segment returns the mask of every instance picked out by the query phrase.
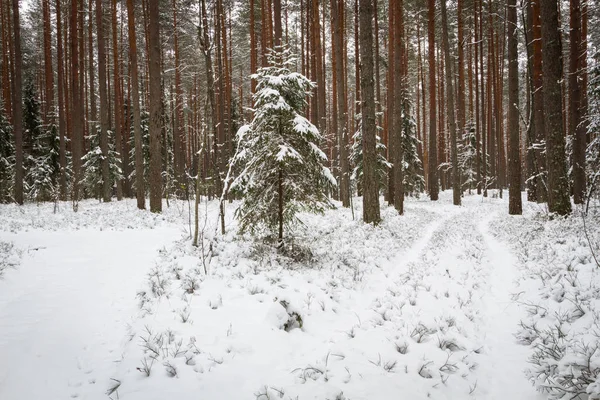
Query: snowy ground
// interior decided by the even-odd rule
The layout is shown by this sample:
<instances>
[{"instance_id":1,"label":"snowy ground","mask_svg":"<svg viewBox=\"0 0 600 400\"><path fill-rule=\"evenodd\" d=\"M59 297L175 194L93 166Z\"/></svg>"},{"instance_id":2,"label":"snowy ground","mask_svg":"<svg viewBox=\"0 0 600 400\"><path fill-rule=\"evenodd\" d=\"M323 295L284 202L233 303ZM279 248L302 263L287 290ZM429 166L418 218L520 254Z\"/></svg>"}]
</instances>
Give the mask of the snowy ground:
<instances>
[{"instance_id":1,"label":"snowy ground","mask_svg":"<svg viewBox=\"0 0 600 400\"><path fill-rule=\"evenodd\" d=\"M160 217L136 210L134 201L105 204L83 202L77 215L64 203L55 215L52 205L0 206L0 400L40 399L260 399L442 399L535 400L548 398L548 393L538 393L529 380L537 370L528 362L541 338L525 341L523 323L539 322L540 314L532 314L532 305L547 301L546 285L538 283L546 265L557 276L565 275L559 264L548 262L548 244L559 237L563 226L571 227L559 256L579 259L580 276L593 282L584 289L589 318L571 319L574 339L578 330L593 328L600 282L575 221L546 221L538 205L527 206L524 217L507 217L507 202L497 198L465 197L463 207L451 206L451 193L444 193L436 205L425 199L407 201L405 217L396 216L393 208L383 208L383 222L377 229L352 219L351 210L329 210L325 216L303 216L304 226L285 255L275 253L270 247L236 235L232 213L236 204L229 204L226 236L215 235L215 204L208 205L204 249L192 247L189 240L189 212L187 202L173 202ZM600 228L591 228L591 242L600 243ZM361 216L359 200L354 214ZM594 346L593 334L585 342Z\"/></svg>"}]
</instances>

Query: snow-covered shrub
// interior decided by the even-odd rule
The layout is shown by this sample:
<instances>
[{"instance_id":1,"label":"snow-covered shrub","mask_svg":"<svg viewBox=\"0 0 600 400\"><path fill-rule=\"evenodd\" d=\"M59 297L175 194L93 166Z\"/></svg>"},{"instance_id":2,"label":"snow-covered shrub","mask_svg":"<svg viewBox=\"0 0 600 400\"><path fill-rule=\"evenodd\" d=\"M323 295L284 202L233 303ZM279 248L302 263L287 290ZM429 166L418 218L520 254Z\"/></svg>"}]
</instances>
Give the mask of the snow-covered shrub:
<instances>
[{"instance_id":1,"label":"snow-covered shrub","mask_svg":"<svg viewBox=\"0 0 600 400\"><path fill-rule=\"evenodd\" d=\"M243 200L236 212L241 232L259 233L264 229L274 235L279 227L279 240L283 235L283 226L289 227L297 221L296 214L301 211L322 212L329 204L326 192L327 185L337 184L330 171L325 165L327 158L325 154L318 146L322 138L316 127L301 114L314 83L299 73L291 72L289 68L295 62L288 50L270 52L270 66L260 69L251 78L257 80L257 91L254 96L255 106L255 115L251 124L240 128L237 135L238 151L232 162L241 171L231 186L231 190L240 194Z\"/></svg>"},{"instance_id":2,"label":"snow-covered shrub","mask_svg":"<svg viewBox=\"0 0 600 400\"><path fill-rule=\"evenodd\" d=\"M585 231L581 215L574 215L565 219L545 220L541 215L533 218L497 222L493 230L511 243L523 264L526 277L518 300L528 313L528 317L522 321L517 337L521 343L531 347L530 368L526 373L538 390L547 394L551 400L576 399L600 399L600 269L593 258L600 247L600 221L597 216L589 215Z\"/></svg>"}]
</instances>

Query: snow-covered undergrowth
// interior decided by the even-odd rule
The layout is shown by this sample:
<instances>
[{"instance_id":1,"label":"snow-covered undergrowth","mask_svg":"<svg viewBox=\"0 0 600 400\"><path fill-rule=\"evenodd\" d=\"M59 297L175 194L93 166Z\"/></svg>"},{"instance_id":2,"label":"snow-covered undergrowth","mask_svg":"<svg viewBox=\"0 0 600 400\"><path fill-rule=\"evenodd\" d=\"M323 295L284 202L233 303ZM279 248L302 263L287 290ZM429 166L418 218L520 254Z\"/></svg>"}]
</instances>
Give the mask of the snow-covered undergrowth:
<instances>
[{"instance_id":1,"label":"snow-covered undergrowth","mask_svg":"<svg viewBox=\"0 0 600 400\"><path fill-rule=\"evenodd\" d=\"M282 252L238 234L228 209L227 235L213 237L214 204L210 204L204 250L192 247L187 239L162 248L139 294L140 318L133 322L109 393L113 398L142 399L148 393L168 393L173 397L189 398L190 390L207 399L338 399L395 398L401 392L408 398L458 399L487 394L485 384L479 383L479 363L486 360L484 304L479 301L489 289L490 266L485 254L485 245L473 214L441 205L439 209L424 207L425 202L409 200L405 216L397 216L392 208L383 209L383 223L377 228L352 219L350 210L330 210L323 216L302 215L305 226L297 233L289 249Z\"/></svg>"},{"instance_id":2,"label":"snow-covered undergrowth","mask_svg":"<svg viewBox=\"0 0 600 400\"><path fill-rule=\"evenodd\" d=\"M22 255L22 250L16 247L13 243L0 240L0 279L3 275L5 270L9 268L16 268L20 263Z\"/></svg>"},{"instance_id":3,"label":"snow-covered undergrowth","mask_svg":"<svg viewBox=\"0 0 600 400\"><path fill-rule=\"evenodd\" d=\"M72 202L49 203L27 204L23 206L12 204L2 205L0 209L0 231L15 233L20 233L37 229L54 231L86 229L114 230L151 229L175 223L180 224L182 229L189 230L188 223L189 206L187 202L174 200L170 202L170 207L165 206L163 214L153 214L146 211L137 209L135 201L127 200L109 203L101 203L96 200L86 200L79 202L78 212L73 212ZM190 205L193 213L193 204Z\"/></svg>"},{"instance_id":4,"label":"snow-covered undergrowth","mask_svg":"<svg viewBox=\"0 0 600 400\"><path fill-rule=\"evenodd\" d=\"M600 399L600 267L594 257L600 257L600 216L596 208L586 217L585 225L578 208L571 217L549 220L539 207L529 204L525 209L525 219L502 219L494 220L492 231L510 244L522 264L524 279L515 297L527 311L528 315L522 322L517 336L521 343L530 346L530 367L526 373L537 388L551 399Z\"/></svg>"}]
</instances>

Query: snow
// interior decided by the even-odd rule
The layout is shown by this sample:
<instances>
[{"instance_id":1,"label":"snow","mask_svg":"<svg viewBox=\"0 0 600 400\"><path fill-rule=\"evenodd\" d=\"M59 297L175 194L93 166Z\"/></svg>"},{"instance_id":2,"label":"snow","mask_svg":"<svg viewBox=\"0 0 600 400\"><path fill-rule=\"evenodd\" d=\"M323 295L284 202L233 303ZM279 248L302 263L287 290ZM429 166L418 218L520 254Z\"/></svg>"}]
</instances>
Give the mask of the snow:
<instances>
[{"instance_id":1,"label":"snow","mask_svg":"<svg viewBox=\"0 0 600 400\"><path fill-rule=\"evenodd\" d=\"M383 207L381 226L366 225L340 206L321 215L300 214L303 225L281 251L238 234L233 212L238 203L227 204L225 236L218 234L217 203L204 200L199 209L206 210L205 247L195 248L189 243L189 203L172 200L161 216L137 210L133 200L103 204L85 200L74 214L66 202L53 214L53 205L0 206L0 257L11 261L0 265L0 399L196 399L398 399L438 399L541 400L549 397L536 391L527 375L532 348L517 342L520 322L531 318L522 293L526 289L527 301L541 299L533 268L543 268L529 259L512 232L527 233L538 251L547 238L539 236L540 226L555 230L573 222L540 222L540 215L527 208L524 217L508 216L506 200L466 195L462 207L452 207L451 192L443 192L438 203L408 198L404 216L398 216L393 207ZM568 247L572 240L567 240L560 257L586 257L585 246ZM353 198L354 216L362 215L360 198Z\"/></svg>"}]
</instances>

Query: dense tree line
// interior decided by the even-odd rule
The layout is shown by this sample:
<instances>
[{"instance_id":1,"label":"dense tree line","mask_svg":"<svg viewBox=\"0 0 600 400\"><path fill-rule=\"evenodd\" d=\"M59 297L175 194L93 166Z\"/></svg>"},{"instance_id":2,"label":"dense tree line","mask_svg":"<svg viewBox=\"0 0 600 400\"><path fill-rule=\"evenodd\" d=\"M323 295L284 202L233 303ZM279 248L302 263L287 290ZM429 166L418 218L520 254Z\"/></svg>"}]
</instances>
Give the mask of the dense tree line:
<instances>
[{"instance_id":1,"label":"dense tree line","mask_svg":"<svg viewBox=\"0 0 600 400\"><path fill-rule=\"evenodd\" d=\"M255 97L266 68L283 67L268 54L275 48L297 55L285 71L302 74L313 83L292 108L317 128L318 144L337 184L322 186L327 195L350 208L352 195L363 195L363 218L367 223L380 221L380 194L402 214L404 197L426 191L434 202L440 190L453 189L453 203L459 206L464 192L502 196L508 187L510 214L521 214L521 191L526 189L528 201L547 202L551 213L570 214L572 202L583 205L593 194L597 183L599 55L598 5L595 0L426 0L36 0L27 2L12 0L0 4L0 106L0 201L9 202L71 200L75 208L81 198L94 197L106 202L134 196L140 209L150 197L150 211L160 212L163 198L192 196L198 187L211 198L245 196L238 192L228 193L228 176L245 170L232 164L241 141L235 137L242 124L255 125L265 99ZM196 174L203 185L192 184Z\"/></svg>"}]
</instances>

